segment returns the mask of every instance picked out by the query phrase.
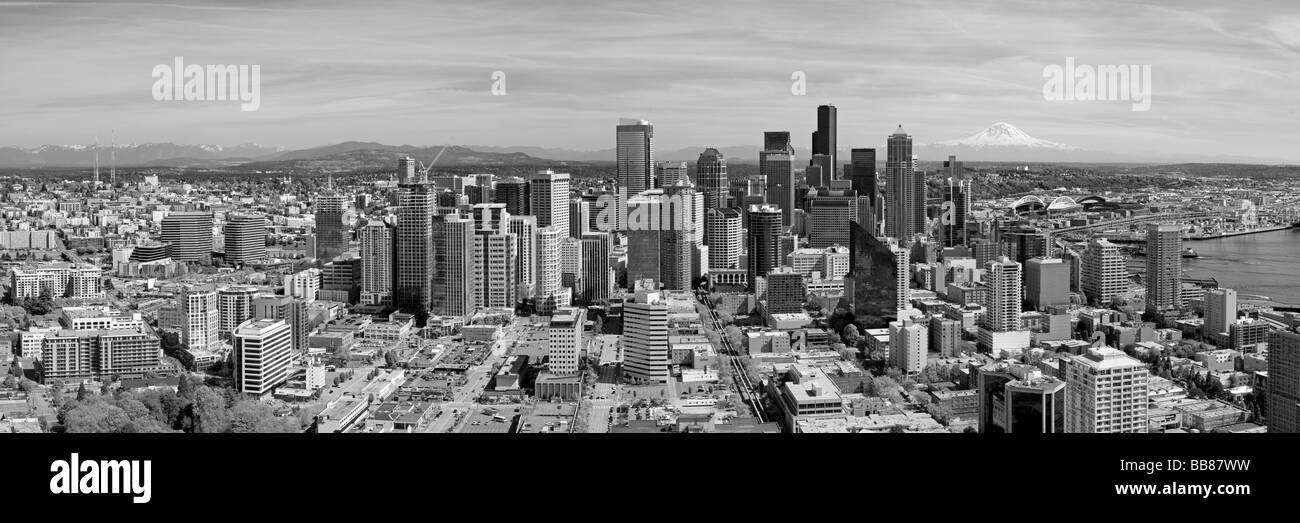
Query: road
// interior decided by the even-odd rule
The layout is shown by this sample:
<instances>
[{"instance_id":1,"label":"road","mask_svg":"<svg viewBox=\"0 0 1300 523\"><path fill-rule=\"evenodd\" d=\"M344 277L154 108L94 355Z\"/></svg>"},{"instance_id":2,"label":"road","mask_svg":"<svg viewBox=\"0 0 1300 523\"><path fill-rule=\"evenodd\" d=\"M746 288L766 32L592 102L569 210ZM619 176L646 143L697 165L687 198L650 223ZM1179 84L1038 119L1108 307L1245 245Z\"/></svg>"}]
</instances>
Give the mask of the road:
<instances>
[{"instance_id":1,"label":"road","mask_svg":"<svg viewBox=\"0 0 1300 523\"><path fill-rule=\"evenodd\" d=\"M467 412L480 410L482 406L477 401L493 377L492 370L495 366L507 360L520 331L524 328L519 321L504 325L501 338L494 342L489 356L480 364L467 369L464 384L453 389L453 401L441 403L440 409L444 412L422 431L429 433L454 432L468 419ZM453 410L461 414L460 420Z\"/></svg>"},{"instance_id":2,"label":"road","mask_svg":"<svg viewBox=\"0 0 1300 523\"><path fill-rule=\"evenodd\" d=\"M708 306L707 299L707 294L702 291L696 291L696 296L700 303L704 305L707 316L702 315L702 319L709 320L713 330L718 334L723 350L721 351L730 361L737 390L744 401L750 405L753 412L760 423L766 421L764 412L755 392L757 389L751 380L742 363L738 352L733 346L724 331L724 327L716 310Z\"/></svg>"}]
</instances>

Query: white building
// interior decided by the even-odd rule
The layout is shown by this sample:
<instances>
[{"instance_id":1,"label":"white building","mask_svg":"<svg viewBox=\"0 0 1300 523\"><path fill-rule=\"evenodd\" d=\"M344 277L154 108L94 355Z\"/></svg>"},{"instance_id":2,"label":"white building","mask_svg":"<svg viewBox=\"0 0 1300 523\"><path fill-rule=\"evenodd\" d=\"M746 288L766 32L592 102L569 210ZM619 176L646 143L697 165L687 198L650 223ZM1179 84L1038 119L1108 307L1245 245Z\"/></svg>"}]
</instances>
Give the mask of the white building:
<instances>
[{"instance_id":1,"label":"white building","mask_svg":"<svg viewBox=\"0 0 1300 523\"><path fill-rule=\"evenodd\" d=\"M233 335L235 362L235 375L236 389L249 394L260 395L270 392L273 388L287 379L292 350L292 338L290 325L283 320L249 320L235 329Z\"/></svg>"},{"instance_id":2,"label":"white building","mask_svg":"<svg viewBox=\"0 0 1300 523\"><path fill-rule=\"evenodd\" d=\"M1148 384L1148 370L1145 365L1121 351L1110 347L1089 348L1087 354L1074 356L1065 361L1065 375L1068 388L1066 398L1067 404L1066 433L1126 433L1147 432Z\"/></svg>"},{"instance_id":3,"label":"white building","mask_svg":"<svg viewBox=\"0 0 1300 523\"><path fill-rule=\"evenodd\" d=\"M577 308L558 309L551 318L548 330L548 361L547 368L553 374L562 376L579 374L581 368L580 361L580 354L584 345L583 331L586 319L585 309Z\"/></svg>"}]
</instances>

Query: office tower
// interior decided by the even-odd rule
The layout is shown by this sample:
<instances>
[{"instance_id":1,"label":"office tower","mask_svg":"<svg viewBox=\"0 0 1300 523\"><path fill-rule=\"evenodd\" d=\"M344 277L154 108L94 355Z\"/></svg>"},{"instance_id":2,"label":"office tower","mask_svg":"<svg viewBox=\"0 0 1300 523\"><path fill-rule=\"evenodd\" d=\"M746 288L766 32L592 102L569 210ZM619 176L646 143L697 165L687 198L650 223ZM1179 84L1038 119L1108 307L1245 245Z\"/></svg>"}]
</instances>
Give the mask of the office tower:
<instances>
[{"instance_id":1,"label":"office tower","mask_svg":"<svg viewBox=\"0 0 1300 523\"><path fill-rule=\"evenodd\" d=\"M654 187L655 171L654 132L652 123L644 120L622 119L616 129L616 170L617 176L618 206L615 214L618 231L626 230L627 201L638 194ZM546 226L539 221L539 225Z\"/></svg>"},{"instance_id":2,"label":"office tower","mask_svg":"<svg viewBox=\"0 0 1300 523\"><path fill-rule=\"evenodd\" d=\"M725 156L715 148L709 148L700 154L696 166L696 180L699 188L704 195L705 209L718 209L731 207L729 195L729 181Z\"/></svg>"},{"instance_id":3,"label":"office tower","mask_svg":"<svg viewBox=\"0 0 1300 523\"><path fill-rule=\"evenodd\" d=\"M738 269L742 244L742 222L740 210L732 208L720 208L710 207L706 213L705 242L709 248L709 269Z\"/></svg>"},{"instance_id":4,"label":"office tower","mask_svg":"<svg viewBox=\"0 0 1300 523\"><path fill-rule=\"evenodd\" d=\"M474 304L481 307L513 309L517 302L517 238L509 232L509 215L505 210L506 204L491 203L475 204L472 209L472 217L474 221L474 241L472 258L474 283Z\"/></svg>"},{"instance_id":5,"label":"office tower","mask_svg":"<svg viewBox=\"0 0 1300 523\"><path fill-rule=\"evenodd\" d=\"M788 267L779 267L767 274L766 310L768 314L789 314L802 312L807 296L805 289L804 276Z\"/></svg>"},{"instance_id":6,"label":"office tower","mask_svg":"<svg viewBox=\"0 0 1300 523\"><path fill-rule=\"evenodd\" d=\"M901 320L890 322L888 327L890 340L889 355L890 364L906 374L911 375L919 374L923 369L927 360L926 354L929 348L929 329L927 325L915 322L912 318L906 318Z\"/></svg>"},{"instance_id":7,"label":"office tower","mask_svg":"<svg viewBox=\"0 0 1300 523\"><path fill-rule=\"evenodd\" d=\"M232 336L235 363L234 368L235 389L241 392L258 396L268 393L287 379L292 355L292 335L290 325L283 320L248 320L235 329Z\"/></svg>"},{"instance_id":8,"label":"office tower","mask_svg":"<svg viewBox=\"0 0 1300 523\"><path fill-rule=\"evenodd\" d=\"M961 323L956 320L940 316L932 316L929 321L929 352L938 354L942 357L955 357L958 353L958 343L961 338Z\"/></svg>"},{"instance_id":9,"label":"office tower","mask_svg":"<svg viewBox=\"0 0 1300 523\"><path fill-rule=\"evenodd\" d=\"M979 239L970 245L977 269L981 269L986 268L989 263L1002 256L1002 244L986 239Z\"/></svg>"},{"instance_id":10,"label":"office tower","mask_svg":"<svg viewBox=\"0 0 1300 523\"><path fill-rule=\"evenodd\" d=\"M1063 361L1067 385L1066 400L1067 404L1066 433L1147 433L1148 386L1148 371L1146 365L1117 349L1106 347L1089 348L1086 354L1073 356Z\"/></svg>"},{"instance_id":11,"label":"office tower","mask_svg":"<svg viewBox=\"0 0 1300 523\"><path fill-rule=\"evenodd\" d=\"M432 293L431 285L434 277L435 261L433 222L436 204L435 187L425 184L401 185L399 192L399 205L397 225L396 255L397 267L394 305L403 312L415 315L417 326L423 326L427 320Z\"/></svg>"},{"instance_id":12,"label":"office tower","mask_svg":"<svg viewBox=\"0 0 1300 523\"><path fill-rule=\"evenodd\" d=\"M291 328L292 350L296 353L306 353L308 348L309 322L306 300L285 296L265 295L259 295L253 298L254 320L284 320Z\"/></svg>"},{"instance_id":13,"label":"office tower","mask_svg":"<svg viewBox=\"0 0 1300 523\"><path fill-rule=\"evenodd\" d=\"M574 238L581 238L584 233L592 230L591 206L592 202L581 198L571 198L569 205L569 235Z\"/></svg>"},{"instance_id":14,"label":"office tower","mask_svg":"<svg viewBox=\"0 0 1300 523\"><path fill-rule=\"evenodd\" d=\"M1069 285L1069 291L1082 293L1083 289L1082 285L1083 263L1082 251L1079 251L1066 247L1061 254L1061 259L1070 268Z\"/></svg>"},{"instance_id":15,"label":"office tower","mask_svg":"<svg viewBox=\"0 0 1300 523\"><path fill-rule=\"evenodd\" d=\"M428 314L451 317L463 317L473 312L474 298L474 272L473 267L474 223L471 219L454 214L435 217L432 221L434 250L432 291Z\"/></svg>"},{"instance_id":16,"label":"office tower","mask_svg":"<svg viewBox=\"0 0 1300 523\"><path fill-rule=\"evenodd\" d=\"M1116 245L1104 239L1094 239L1089 242L1082 255L1081 286L1090 304L1103 306L1109 304L1113 297L1122 293L1128 288L1128 273L1123 256Z\"/></svg>"},{"instance_id":17,"label":"office tower","mask_svg":"<svg viewBox=\"0 0 1300 523\"><path fill-rule=\"evenodd\" d=\"M839 166L837 152L837 111L834 105L822 105L817 108L817 129L812 135L812 154L814 158L814 163L818 163L815 159L817 155L824 155L828 157L823 166L822 175L826 181L836 178L837 171Z\"/></svg>"},{"instance_id":18,"label":"office tower","mask_svg":"<svg viewBox=\"0 0 1300 523\"><path fill-rule=\"evenodd\" d=\"M347 195L334 194L316 196L315 207L315 215L317 258L325 260L330 260L342 254L348 249L350 234L349 225L346 221L346 216L350 208L352 198Z\"/></svg>"},{"instance_id":19,"label":"office tower","mask_svg":"<svg viewBox=\"0 0 1300 523\"><path fill-rule=\"evenodd\" d=\"M781 264L779 240L781 233L783 210L773 205L755 205L749 207L747 228L748 236L748 284L751 291L755 289L757 278L765 276Z\"/></svg>"},{"instance_id":20,"label":"office tower","mask_svg":"<svg viewBox=\"0 0 1300 523\"><path fill-rule=\"evenodd\" d=\"M549 321L548 331L547 368L551 373L563 376L578 374L581 370L580 359L580 354L584 348L583 330L586 319L586 309L578 308L563 308L556 310Z\"/></svg>"},{"instance_id":21,"label":"office tower","mask_svg":"<svg viewBox=\"0 0 1300 523\"><path fill-rule=\"evenodd\" d=\"M1269 350L1267 360L1268 379L1267 390L1267 421L1268 431L1272 433L1293 433L1300 432L1300 333L1293 329L1272 331L1268 336Z\"/></svg>"},{"instance_id":22,"label":"office tower","mask_svg":"<svg viewBox=\"0 0 1300 523\"><path fill-rule=\"evenodd\" d=\"M664 238L671 231L663 231L659 226L659 218L662 214L663 200L661 191L646 191L627 199L627 231L626 235L628 246L627 280L629 287L639 280L648 279L658 283L663 281L663 262L672 255L663 255Z\"/></svg>"},{"instance_id":23,"label":"office tower","mask_svg":"<svg viewBox=\"0 0 1300 523\"><path fill-rule=\"evenodd\" d=\"M518 244L517 251L517 268L516 272L519 283L519 288L516 294L520 300L535 296L537 276L537 225L535 216L517 216L512 214L509 218L509 232L515 235Z\"/></svg>"},{"instance_id":24,"label":"office tower","mask_svg":"<svg viewBox=\"0 0 1300 523\"><path fill-rule=\"evenodd\" d=\"M971 181L965 177L962 162L956 160L956 156L950 156L948 160L944 162L946 181L943 197L944 201L940 223L942 227L943 245L947 247L962 245L966 245L968 237L966 228L971 208Z\"/></svg>"},{"instance_id":25,"label":"office tower","mask_svg":"<svg viewBox=\"0 0 1300 523\"><path fill-rule=\"evenodd\" d=\"M463 208L468 206L468 199L462 194L453 190L438 188L434 185L436 194L435 198L436 204L435 211L435 215L441 215L454 214L458 212Z\"/></svg>"},{"instance_id":26,"label":"office tower","mask_svg":"<svg viewBox=\"0 0 1300 523\"><path fill-rule=\"evenodd\" d=\"M398 159L399 163L398 170L400 184L415 184L420 182L416 177L416 161L408 155Z\"/></svg>"},{"instance_id":27,"label":"office tower","mask_svg":"<svg viewBox=\"0 0 1300 523\"><path fill-rule=\"evenodd\" d=\"M912 160L912 138L900 126L887 140L886 183L886 196L884 204L886 216L885 223L886 235L904 240L910 239L914 234L921 232L916 223L917 208L924 208L924 201L917 201L916 186L916 176Z\"/></svg>"},{"instance_id":28,"label":"office tower","mask_svg":"<svg viewBox=\"0 0 1300 523\"><path fill-rule=\"evenodd\" d=\"M1038 368L1030 365L997 363L978 368L979 433L1017 433L1032 434L1065 433L1066 415L1066 382L1051 376L1044 376Z\"/></svg>"},{"instance_id":29,"label":"office tower","mask_svg":"<svg viewBox=\"0 0 1300 523\"><path fill-rule=\"evenodd\" d=\"M310 268L296 273L285 275L283 281L284 285L285 295L303 299L308 302L315 301L318 296L318 292L321 287L321 269Z\"/></svg>"},{"instance_id":30,"label":"office tower","mask_svg":"<svg viewBox=\"0 0 1300 523\"><path fill-rule=\"evenodd\" d=\"M574 296L578 298L578 291L582 289L581 280L583 274L582 257L582 240L578 238L566 237L561 242L561 286L574 290Z\"/></svg>"},{"instance_id":31,"label":"office tower","mask_svg":"<svg viewBox=\"0 0 1300 523\"><path fill-rule=\"evenodd\" d=\"M1205 312L1202 335L1207 338L1228 331L1228 326L1236 320L1237 314L1237 293L1234 289L1221 288L1207 290L1205 297Z\"/></svg>"},{"instance_id":32,"label":"office tower","mask_svg":"<svg viewBox=\"0 0 1300 523\"><path fill-rule=\"evenodd\" d=\"M782 213L782 226L789 226L792 222L792 212L796 208L794 168L795 152L790 140L790 132L764 132L764 148L760 153L760 174L766 185L764 201L779 208Z\"/></svg>"},{"instance_id":33,"label":"office tower","mask_svg":"<svg viewBox=\"0 0 1300 523\"><path fill-rule=\"evenodd\" d=\"M811 222L808 233L809 247L817 249L829 247L833 245L848 245L850 239L849 224L858 218L858 195L852 190L836 190L822 188L809 191L805 199Z\"/></svg>"},{"instance_id":34,"label":"office tower","mask_svg":"<svg viewBox=\"0 0 1300 523\"><path fill-rule=\"evenodd\" d=\"M814 154L810 160L810 164L805 171L805 181L807 186L811 188L829 187L833 179L834 169L832 163L833 159L830 155L818 154Z\"/></svg>"},{"instance_id":35,"label":"office tower","mask_svg":"<svg viewBox=\"0 0 1300 523\"><path fill-rule=\"evenodd\" d=\"M253 299L258 294L258 288L251 286L234 286L220 289L217 294L217 302L219 310L218 321L218 336L223 339L229 339L235 328L245 321L254 317Z\"/></svg>"},{"instance_id":36,"label":"office tower","mask_svg":"<svg viewBox=\"0 0 1300 523\"><path fill-rule=\"evenodd\" d=\"M1069 286L1070 268L1061 258L1045 258L1037 257L1029 259L1024 266L1026 299L1034 310L1044 310L1051 306L1062 305L1068 305L1070 301Z\"/></svg>"},{"instance_id":37,"label":"office tower","mask_svg":"<svg viewBox=\"0 0 1300 523\"><path fill-rule=\"evenodd\" d=\"M1147 228L1146 247L1146 272L1145 277L1147 293L1147 309L1153 311L1162 311L1181 307L1181 227L1176 224L1149 224Z\"/></svg>"},{"instance_id":38,"label":"office tower","mask_svg":"<svg viewBox=\"0 0 1300 523\"><path fill-rule=\"evenodd\" d=\"M695 279L701 276L703 272L695 270L699 267L698 249L703 243L703 195L695 191L694 185L687 181L681 181L663 187L663 202L660 220L662 232L662 242L661 255L663 259L661 272L664 288L676 290L690 290Z\"/></svg>"},{"instance_id":39,"label":"office tower","mask_svg":"<svg viewBox=\"0 0 1300 523\"><path fill-rule=\"evenodd\" d=\"M635 383L666 383L671 379L669 362L668 329L668 306L657 291L642 288L636 291L632 300L624 303L622 344L624 352L623 372L625 377Z\"/></svg>"},{"instance_id":40,"label":"office tower","mask_svg":"<svg viewBox=\"0 0 1300 523\"><path fill-rule=\"evenodd\" d=\"M984 306L986 310L982 327L994 332L1007 332L1020 330L1020 317L1022 296L1023 268L1021 264L1005 257L989 264L984 283L989 289L986 295Z\"/></svg>"},{"instance_id":41,"label":"office tower","mask_svg":"<svg viewBox=\"0 0 1300 523\"><path fill-rule=\"evenodd\" d=\"M361 260L355 253L349 252L326 263L320 268L320 287L317 293L317 299L346 303L350 305L358 303L362 270Z\"/></svg>"},{"instance_id":42,"label":"office tower","mask_svg":"<svg viewBox=\"0 0 1300 523\"><path fill-rule=\"evenodd\" d=\"M1039 229L1034 227L1017 227L1001 232L1000 237L1004 252L1013 259L1022 264L1035 257L1051 257L1047 235Z\"/></svg>"},{"instance_id":43,"label":"office tower","mask_svg":"<svg viewBox=\"0 0 1300 523\"><path fill-rule=\"evenodd\" d=\"M660 162L657 166L656 182L655 187L660 188L674 185L679 181L689 182L688 171L686 162Z\"/></svg>"},{"instance_id":44,"label":"office tower","mask_svg":"<svg viewBox=\"0 0 1300 523\"><path fill-rule=\"evenodd\" d=\"M171 245L171 256L173 260L180 262L196 262L209 258L213 250L213 216L211 212L171 212L161 221L161 240Z\"/></svg>"},{"instance_id":45,"label":"office tower","mask_svg":"<svg viewBox=\"0 0 1300 523\"><path fill-rule=\"evenodd\" d=\"M608 299L614 280L609 262L609 257L613 241L609 232L588 232L582 236L582 261L583 275L581 279L582 287L581 296L582 300L589 304Z\"/></svg>"},{"instance_id":46,"label":"office tower","mask_svg":"<svg viewBox=\"0 0 1300 523\"><path fill-rule=\"evenodd\" d=\"M495 186L493 203L506 203L506 210L511 216L531 215L531 195L529 183L521 177L510 177L497 181Z\"/></svg>"},{"instance_id":47,"label":"office tower","mask_svg":"<svg viewBox=\"0 0 1300 523\"><path fill-rule=\"evenodd\" d=\"M241 266L254 261L266 259L266 218L260 214L233 213L228 213L224 230L225 246L225 260L229 265Z\"/></svg>"},{"instance_id":48,"label":"office tower","mask_svg":"<svg viewBox=\"0 0 1300 523\"><path fill-rule=\"evenodd\" d=\"M215 351L220 347L219 337L220 315L215 285L188 285L183 287L178 297L178 303L183 320L181 327L181 342L191 349Z\"/></svg>"},{"instance_id":49,"label":"office tower","mask_svg":"<svg viewBox=\"0 0 1300 523\"><path fill-rule=\"evenodd\" d=\"M850 272L845 282L845 296L851 300L852 310L857 323L864 328L883 328L898 317L898 311L908 308L910 303L909 250L898 245L897 240L890 238L878 238L867 231L859 224L850 224Z\"/></svg>"},{"instance_id":50,"label":"office tower","mask_svg":"<svg viewBox=\"0 0 1300 523\"><path fill-rule=\"evenodd\" d=\"M915 203L913 210L913 217L914 229L917 234L923 234L928 236L931 232L928 227L927 217L928 207L928 198L927 173L916 168L918 160L915 154L912 158L912 176L914 195L913 200Z\"/></svg>"},{"instance_id":51,"label":"office tower","mask_svg":"<svg viewBox=\"0 0 1300 523\"><path fill-rule=\"evenodd\" d=\"M851 172L851 188L861 196L867 196L873 199L873 207L875 198L879 192L879 186L876 174L876 150L872 148L853 148L851 152L849 168Z\"/></svg>"},{"instance_id":52,"label":"office tower","mask_svg":"<svg viewBox=\"0 0 1300 523\"><path fill-rule=\"evenodd\" d=\"M554 226L538 228L537 233L536 261L537 265L537 290L535 297L538 310L543 314L548 314L556 307L568 306L567 301L561 301L562 293L561 251L563 238L567 236L567 230L562 230Z\"/></svg>"},{"instance_id":53,"label":"office tower","mask_svg":"<svg viewBox=\"0 0 1300 523\"><path fill-rule=\"evenodd\" d=\"M569 234L570 227L569 220L569 201L570 175L566 173L556 173L550 170L543 170L531 175L529 180L531 199L531 206L532 215L537 217L537 227L545 227L553 225L565 234Z\"/></svg>"},{"instance_id":54,"label":"office tower","mask_svg":"<svg viewBox=\"0 0 1300 523\"><path fill-rule=\"evenodd\" d=\"M395 244L397 236L395 227L385 221L377 220L370 220L360 230L361 257L362 269L360 303L365 304L392 304L396 264L395 253L397 248Z\"/></svg>"}]
</instances>

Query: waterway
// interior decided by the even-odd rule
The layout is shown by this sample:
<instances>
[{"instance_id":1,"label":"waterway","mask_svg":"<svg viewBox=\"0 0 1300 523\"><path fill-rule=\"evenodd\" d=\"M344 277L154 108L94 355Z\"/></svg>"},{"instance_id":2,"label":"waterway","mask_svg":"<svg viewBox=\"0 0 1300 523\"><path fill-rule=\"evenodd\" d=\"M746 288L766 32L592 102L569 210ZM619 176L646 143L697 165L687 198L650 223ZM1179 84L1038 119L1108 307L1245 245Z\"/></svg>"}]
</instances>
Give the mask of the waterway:
<instances>
[{"instance_id":1,"label":"waterway","mask_svg":"<svg viewBox=\"0 0 1300 523\"><path fill-rule=\"evenodd\" d=\"M1237 290L1240 299L1266 297L1276 302L1293 305L1300 305L1300 229L1286 229L1276 231L1200 241L1184 242L1184 247L1190 247L1198 252L1200 258L1184 259L1184 272L1191 277L1214 277L1221 287Z\"/></svg>"}]
</instances>

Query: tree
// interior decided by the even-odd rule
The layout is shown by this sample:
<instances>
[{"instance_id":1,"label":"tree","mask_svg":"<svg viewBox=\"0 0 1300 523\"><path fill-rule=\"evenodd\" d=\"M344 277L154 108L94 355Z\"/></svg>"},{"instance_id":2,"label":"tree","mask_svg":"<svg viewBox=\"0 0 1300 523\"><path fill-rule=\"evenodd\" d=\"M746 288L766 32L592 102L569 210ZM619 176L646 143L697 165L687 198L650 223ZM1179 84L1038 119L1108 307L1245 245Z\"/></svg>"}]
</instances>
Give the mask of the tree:
<instances>
[{"instance_id":1,"label":"tree","mask_svg":"<svg viewBox=\"0 0 1300 523\"><path fill-rule=\"evenodd\" d=\"M230 431L237 433L275 433L298 432L300 424L298 418L282 419L275 416L271 408L267 405L255 400L245 400L237 402L229 411L230 425Z\"/></svg>"},{"instance_id":2,"label":"tree","mask_svg":"<svg viewBox=\"0 0 1300 523\"><path fill-rule=\"evenodd\" d=\"M194 398L193 411L195 419L195 431L205 433L218 433L227 432L230 428L230 420L227 410L225 398L219 393L206 386L198 387Z\"/></svg>"},{"instance_id":3,"label":"tree","mask_svg":"<svg viewBox=\"0 0 1300 523\"><path fill-rule=\"evenodd\" d=\"M390 368L396 368L398 364L398 360L395 350L390 350L385 352L385 365Z\"/></svg>"},{"instance_id":4,"label":"tree","mask_svg":"<svg viewBox=\"0 0 1300 523\"><path fill-rule=\"evenodd\" d=\"M76 400L80 402L85 401L88 395L87 388L86 390L85 381L81 382L77 391Z\"/></svg>"}]
</instances>

